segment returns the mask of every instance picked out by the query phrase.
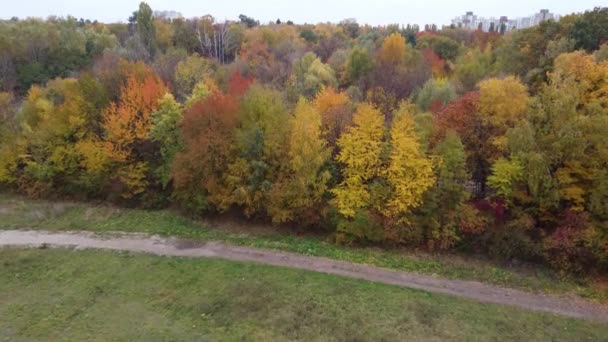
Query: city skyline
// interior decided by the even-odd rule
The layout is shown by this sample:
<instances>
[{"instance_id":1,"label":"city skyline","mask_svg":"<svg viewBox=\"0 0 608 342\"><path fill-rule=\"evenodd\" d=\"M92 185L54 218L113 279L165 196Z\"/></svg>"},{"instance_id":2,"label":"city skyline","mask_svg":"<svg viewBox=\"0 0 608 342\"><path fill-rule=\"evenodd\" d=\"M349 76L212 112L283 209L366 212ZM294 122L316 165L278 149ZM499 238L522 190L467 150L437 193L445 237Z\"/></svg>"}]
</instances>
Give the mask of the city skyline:
<instances>
[{"instance_id":1,"label":"city skyline","mask_svg":"<svg viewBox=\"0 0 608 342\"><path fill-rule=\"evenodd\" d=\"M254 4L244 0L207 3L203 5L188 0L149 0L149 5L156 11L175 11L187 18L209 14L221 20L238 20L239 14L244 14L266 23L280 19L284 21L291 20L297 24L327 22L337 22L351 17L361 24L379 25L398 24L417 24L422 26L426 24L449 25L454 17L470 10L482 17L493 17L506 16L510 18L522 17L546 8L559 15L583 12L602 5L598 0L580 0L575 3L562 1L531 0L527 1L513 0L507 4L503 1L486 1L482 3L470 0L456 2L444 0L431 0L421 3L392 0L377 0L372 8L364 1L359 0L347 1L332 1L310 0L306 2L287 3L276 0L258 1ZM16 16L20 18L31 17L65 16L69 15L79 18L98 20L102 22L126 22L129 16L138 6L140 0L107 0L103 2L83 2L71 0L35 0L26 2L11 2L4 8L1 18L6 19Z\"/></svg>"},{"instance_id":2,"label":"city skyline","mask_svg":"<svg viewBox=\"0 0 608 342\"><path fill-rule=\"evenodd\" d=\"M541 9L540 11L527 16L512 18L503 15L499 16L493 16L489 17L479 16L472 11L468 11L463 15L455 17L451 22L451 26L459 27L473 30L480 29L486 32L492 30L499 31L503 29L507 31L515 29L523 29L535 26L546 20L554 20L558 21L563 15L553 13L548 9Z\"/></svg>"}]
</instances>

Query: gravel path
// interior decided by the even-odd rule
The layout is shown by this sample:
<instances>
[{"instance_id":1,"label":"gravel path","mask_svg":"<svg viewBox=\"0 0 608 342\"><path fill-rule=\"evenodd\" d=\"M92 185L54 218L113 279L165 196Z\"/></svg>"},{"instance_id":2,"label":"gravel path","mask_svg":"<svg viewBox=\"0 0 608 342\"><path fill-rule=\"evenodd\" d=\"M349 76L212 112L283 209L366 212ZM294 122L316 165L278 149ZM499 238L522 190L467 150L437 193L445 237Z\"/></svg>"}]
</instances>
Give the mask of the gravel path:
<instances>
[{"instance_id":1,"label":"gravel path","mask_svg":"<svg viewBox=\"0 0 608 342\"><path fill-rule=\"evenodd\" d=\"M56 247L68 247L78 249L104 249L147 253L162 256L199 257L216 258L244 262L248 262L306 270L343 276L456 296L487 303L510 305L534 311L547 312L571 317L608 323L608 307L575 298L563 298L547 295L530 293L488 285L478 282L453 280L387 269L318 257L306 256L283 252L251 248L232 246L217 242L203 242L134 234L104 235L82 232L63 232L59 233L42 231L10 230L0 232L0 246L39 247L43 246Z\"/></svg>"}]
</instances>

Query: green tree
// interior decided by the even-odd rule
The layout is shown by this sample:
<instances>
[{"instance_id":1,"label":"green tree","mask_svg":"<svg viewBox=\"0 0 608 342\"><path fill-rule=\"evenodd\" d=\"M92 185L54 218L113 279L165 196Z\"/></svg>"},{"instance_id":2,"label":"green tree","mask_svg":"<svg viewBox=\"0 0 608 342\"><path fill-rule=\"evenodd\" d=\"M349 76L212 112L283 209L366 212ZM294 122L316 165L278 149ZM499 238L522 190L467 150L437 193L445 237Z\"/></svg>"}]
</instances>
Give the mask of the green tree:
<instances>
[{"instance_id":1,"label":"green tree","mask_svg":"<svg viewBox=\"0 0 608 342\"><path fill-rule=\"evenodd\" d=\"M466 201L471 197L465 186L470 179L466 166L467 157L465 149L458 135L453 131L448 131L445 138L433 151L439 160L435 173L437 181L435 186L431 188L425 196L424 202L420 210L421 214L420 223L425 228L425 237L429 248L445 250L454 247L461 237L459 224L466 218Z\"/></svg>"},{"instance_id":2,"label":"green tree","mask_svg":"<svg viewBox=\"0 0 608 342\"><path fill-rule=\"evenodd\" d=\"M373 68L374 63L372 58L369 54L366 49L356 46L351 52L347 60L346 69L346 73L349 81L352 83L356 82L367 75Z\"/></svg>"},{"instance_id":3,"label":"green tree","mask_svg":"<svg viewBox=\"0 0 608 342\"><path fill-rule=\"evenodd\" d=\"M160 179L163 187L167 187L171 180L171 166L176 154L183 149L183 144L179 128L182 117L182 110L180 105L175 100L171 94L167 92L159 101L157 110L152 115L152 127L150 133L151 139L159 144L160 154L161 160L155 171L156 176Z\"/></svg>"},{"instance_id":4,"label":"green tree","mask_svg":"<svg viewBox=\"0 0 608 342\"><path fill-rule=\"evenodd\" d=\"M324 86L337 87L337 82L334 70L328 65L323 63L314 53L310 52L305 54L302 58L294 63L293 68L293 73L292 77L297 94L310 98L314 97Z\"/></svg>"},{"instance_id":5,"label":"green tree","mask_svg":"<svg viewBox=\"0 0 608 342\"><path fill-rule=\"evenodd\" d=\"M416 96L416 105L420 111L425 112L434 109L438 110L456 98L456 93L449 81L446 79L437 79L433 78L426 82L424 86Z\"/></svg>"},{"instance_id":6,"label":"green tree","mask_svg":"<svg viewBox=\"0 0 608 342\"><path fill-rule=\"evenodd\" d=\"M470 91L474 89L479 82L490 74L492 70L492 65L493 55L490 47L488 47L483 51L478 48L471 49L462 55L456 60L455 71L455 75L457 79L462 85L466 91Z\"/></svg>"},{"instance_id":7,"label":"green tree","mask_svg":"<svg viewBox=\"0 0 608 342\"><path fill-rule=\"evenodd\" d=\"M286 160L287 151L286 144L289 131L284 123L288 121L289 113L280 92L258 85L253 85L245 95L240 108L241 125L236 131L236 139L235 146L238 156L234 162L230 164L226 173L228 187L232 196L232 202L243 207L247 216L258 215L265 216L271 190L279 174L283 160Z\"/></svg>"},{"instance_id":8,"label":"green tree","mask_svg":"<svg viewBox=\"0 0 608 342\"><path fill-rule=\"evenodd\" d=\"M175 70L175 87L178 98L183 100L191 95L196 85L203 81L210 76L213 69L210 61L202 57L197 54L193 54L186 59L178 63Z\"/></svg>"},{"instance_id":9,"label":"green tree","mask_svg":"<svg viewBox=\"0 0 608 342\"><path fill-rule=\"evenodd\" d=\"M144 2L139 3L139 9L134 13L134 17L136 22L137 28L137 32L145 48L148 52L150 57L154 58L157 47L156 36L156 29L154 23L153 12L150 6Z\"/></svg>"},{"instance_id":10,"label":"green tree","mask_svg":"<svg viewBox=\"0 0 608 342\"><path fill-rule=\"evenodd\" d=\"M515 159L510 160L506 159L499 159L492 165L492 173L488 178L488 185L496 191L496 195L504 199L508 202L511 202L514 190L515 183L521 181L524 175L524 170L519 160Z\"/></svg>"},{"instance_id":11,"label":"green tree","mask_svg":"<svg viewBox=\"0 0 608 342\"><path fill-rule=\"evenodd\" d=\"M584 49L590 52L598 49L600 46L608 36L608 7L597 7L590 11L587 11L577 19L571 32L571 36L576 42L576 49Z\"/></svg>"}]
</instances>

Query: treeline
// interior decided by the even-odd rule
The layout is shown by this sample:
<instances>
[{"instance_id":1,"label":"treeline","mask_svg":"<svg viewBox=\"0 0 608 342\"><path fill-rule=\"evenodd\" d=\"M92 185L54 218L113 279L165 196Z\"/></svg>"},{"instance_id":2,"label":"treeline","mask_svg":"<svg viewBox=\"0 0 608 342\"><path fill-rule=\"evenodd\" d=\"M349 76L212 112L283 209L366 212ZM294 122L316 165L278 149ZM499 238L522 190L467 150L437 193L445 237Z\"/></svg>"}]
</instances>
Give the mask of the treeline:
<instances>
[{"instance_id":1,"label":"treeline","mask_svg":"<svg viewBox=\"0 0 608 342\"><path fill-rule=\"evenodd\" d=\"M247 217L326 230L339 243L372 243L488 253L495 258L543 261L564 272L607 272L608 262L608 140L608 24L608 10L599 8L530 29L499 34L429 26L422 32L415 26L369 27L348 20L339 24L300 25L276 23L261 25L254 19L242 15L239 22L216 23L212 17L170 20L152 17L152 10L143 2L127 24L105 24L69 18L0 21L0 149L0 184L31 196L106 200L123 205L157 208L173 205L198 215L237 210Z\"/></svg>"}]
</instances>

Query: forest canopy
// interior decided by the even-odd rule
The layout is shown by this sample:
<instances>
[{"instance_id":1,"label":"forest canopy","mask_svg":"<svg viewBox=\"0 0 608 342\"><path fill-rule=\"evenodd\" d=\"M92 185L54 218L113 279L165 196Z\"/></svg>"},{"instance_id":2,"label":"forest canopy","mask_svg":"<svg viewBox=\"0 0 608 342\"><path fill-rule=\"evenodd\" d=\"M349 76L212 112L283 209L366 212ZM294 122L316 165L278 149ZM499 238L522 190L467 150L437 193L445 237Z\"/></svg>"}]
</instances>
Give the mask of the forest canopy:
<instances>
[{"instance_id":1,"label":"forest canopy","mask_svg":"<svg viewBox=\"0 0 608 342\"><path fill-rule=\"evenodd\" d=\"M266 24L242 14L236 21L219 21L211 16L171 19L156 15L143 1L126 23L103 23L75 18L15 19L0 21L0 183L3 188L39 198L99 199L130 207L159 208L174 206L195 215L212 215L229 211L277 224L293 223L312 230L322 230L337 243L411 246L435 251L456 250L487 254L499 259L520 259L546 263L563 272L608 272L608 71L608 8L597 8L521 30L490 32L449 27L405 25L369 26L352 21L300 25L280 20Z\"/></svg>"}]
</instances>

